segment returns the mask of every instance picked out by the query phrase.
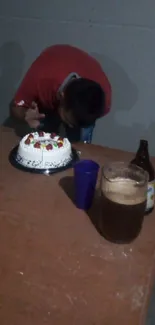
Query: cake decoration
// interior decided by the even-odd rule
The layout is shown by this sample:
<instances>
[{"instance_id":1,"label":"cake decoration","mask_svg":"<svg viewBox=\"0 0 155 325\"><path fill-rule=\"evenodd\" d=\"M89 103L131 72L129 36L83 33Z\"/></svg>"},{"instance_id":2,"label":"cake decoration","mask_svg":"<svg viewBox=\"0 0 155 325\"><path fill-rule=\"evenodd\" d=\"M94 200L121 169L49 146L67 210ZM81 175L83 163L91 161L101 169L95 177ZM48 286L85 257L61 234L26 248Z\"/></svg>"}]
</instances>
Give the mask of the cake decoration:
<instances>
[{"instance_id":1,"label":"cake decoration","mask_svg":"<svg viewBox=\"0 0 155 325\"><path fill-rule=\"evenodd\" d=\"M41 147L41 143L40 142L36 142L34 145L34 148L40 148Z\"/></svg>"},{"instance_id":2,"label":"cake decoration","mask_svg":"<svg viewBox=\"0 0 155 325\"><path fill-rule=\"evenodd\" d=\"M56 134L55 133L51 133L50 136L51 138L55 138L56 136Z\"/></svg>"},{"instance_id":3,"label":"cake decoration","mask_svg":"<svg viewBox=\"0 0 155 325\"><path fill-rule=\"evenodd\" d=\"M46 149L48 150L52 150L53 148L52 144L48 144L47 146L46 144Z\"/></svg>"},{"instance_id":4,"label":"cake decoration","mask_svg":"<svg viewBox=\"0 0 155 325\"><path fill-rule=\"evenodd\" d=\"M28 138L33 139L34 137L32 133L28 135Z\"/></svg>"},{"instance_id":5,"label":"cake decoration","mask_svg":"<svg viewBox=\"0 0 155 325\"><path fill-rule=\"evenodd\" d=\"M60 149L63 145L63 143L62 142L58 142L58 146Z\"/></svg>"},{"instance_id":6,"label":"cake decoration","mask_svg":"<svg viewBox=\"0 0 155 325\"><path fill-rule=\"evenodd\" d=\"M61 136L60 138L59 136L58 141L63 142L63 138Z\"/></svg>"},{"instance_id":7,"label":"cake decoration","mask_svg":"<svg viewBox=\"0 0 155 325\"><path fill-rule=\"evenodd\" d=\"M31 139L29 137L25 140L25 144L29 145L31 143Z\"/></svg>"},{"instance_id":8,"label":"cake decoration","mask_svg":"<svg viewBox=\"0 0 155 325\"><path fill-rule=\"evenodd\" d=\"M44 132L42 131L38 131L39 138L40 137L44 137Z\"/></svg>"}]
</instances>

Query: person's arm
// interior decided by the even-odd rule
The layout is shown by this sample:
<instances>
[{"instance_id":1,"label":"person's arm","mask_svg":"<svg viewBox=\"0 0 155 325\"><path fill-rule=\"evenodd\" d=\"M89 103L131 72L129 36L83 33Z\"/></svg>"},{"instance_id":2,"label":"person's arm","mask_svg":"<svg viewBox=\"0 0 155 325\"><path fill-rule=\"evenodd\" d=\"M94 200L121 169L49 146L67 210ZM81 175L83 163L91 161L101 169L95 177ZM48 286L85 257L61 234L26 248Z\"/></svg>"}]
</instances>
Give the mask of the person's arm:
<instances>
[{"instance_id":1,"label":"person's arm","mask_svg":"<svg viewBox=\"0 0 155 325\"><path fill-rule=\"evenodd\" d=\"M16 106L13 102L10 108L10 112L12 116L13 117L21 121L21 122L25 122L32 128L37 128L41 125L40 124L41 119L45 118L45 114L40 113L38 107L37 103L33 102L31 104L29 107L21 106Z\"/></svg>"},{"instance_id":2,"label":"person's arm","mask_svg":"<svg viewBox=\"0 0 155 325\"><path fill-rule=\"evenodd\" d=\"M23 106L16 105L14 100L12 100L10 104L10 116L21 121L25 121L25 116L28 109L27 107L23 107Z\"/></svg>"}]
</instances>

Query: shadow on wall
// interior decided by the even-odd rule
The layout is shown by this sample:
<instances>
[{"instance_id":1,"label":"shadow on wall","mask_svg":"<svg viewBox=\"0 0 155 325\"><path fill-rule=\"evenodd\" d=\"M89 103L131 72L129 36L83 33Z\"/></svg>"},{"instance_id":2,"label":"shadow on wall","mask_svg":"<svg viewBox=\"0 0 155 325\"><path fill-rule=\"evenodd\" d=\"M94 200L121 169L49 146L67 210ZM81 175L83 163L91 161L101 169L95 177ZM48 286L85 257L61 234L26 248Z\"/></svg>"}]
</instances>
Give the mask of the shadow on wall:
<instances>
[{"instance_id":1,"label":"shadow on wall","mask_svg":"<svg viewBox=\"0 0 155 325\"><path fill-rule=\"evenodd\" d=\"M11 41L13 42L7 42L3 44L0 48L0 123L7 126L13 127L12 123L14 123L8 118L9 110L9 105L19 84L22 74L24 65L24 61L25 57L22 47L17 42Z\"/></svg>"},{"instance_id":2,"label":"shadow on wall","mask_svg":"<svg viewBox=\"0 0 155 325\"><path fill-rule=\"evenodd\" d=\"M131 151L136 150L140 138L144 138L148 140L150 145L150 153L155 156L154 135L155 125L154 121L150 117L148 125L145 120L143 112L139 106L138 101L139 94L138 92L138 88L119 64L104 55L102 55L95 53L91 53L92 56L95 57L100 64L107 75L111 83L112 87L112 109L109 115L104 118L99 120L97 124L95 131L93 142L99 144L117 148L125 149Z\"/></svg>"}]
</instances>

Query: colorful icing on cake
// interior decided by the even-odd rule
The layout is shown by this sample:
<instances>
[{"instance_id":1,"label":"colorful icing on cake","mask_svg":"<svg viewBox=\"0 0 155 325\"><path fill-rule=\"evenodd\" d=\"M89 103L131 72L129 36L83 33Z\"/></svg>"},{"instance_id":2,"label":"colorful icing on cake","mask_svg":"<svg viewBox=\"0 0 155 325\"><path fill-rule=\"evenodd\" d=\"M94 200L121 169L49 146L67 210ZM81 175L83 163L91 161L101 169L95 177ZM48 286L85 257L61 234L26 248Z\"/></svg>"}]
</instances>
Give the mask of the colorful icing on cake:
<instances>
[{"instance_id":1,"label":"colorful icing on cake","mask_svg":"<svg viewBox=\"0 0 155 325\"><path fill-rule=\"evenodd\" d=\"M56 168L64 166L72 159L72 155L71 144L67 138L62 138L57 135L53 133L46 133L42 131L39 132L31 133L22 138L19 144L17 156L16 160L25 167L41 169Z\"/></svg>"}]
</instances>

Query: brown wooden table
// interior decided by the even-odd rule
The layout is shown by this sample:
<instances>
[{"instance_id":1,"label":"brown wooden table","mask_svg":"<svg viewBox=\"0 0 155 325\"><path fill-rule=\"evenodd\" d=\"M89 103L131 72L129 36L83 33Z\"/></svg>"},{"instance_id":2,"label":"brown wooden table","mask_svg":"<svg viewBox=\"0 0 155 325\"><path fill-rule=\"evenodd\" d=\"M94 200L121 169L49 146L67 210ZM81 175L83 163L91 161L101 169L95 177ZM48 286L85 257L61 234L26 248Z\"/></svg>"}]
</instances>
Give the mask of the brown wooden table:
<instances>
[{"instance_id":1,"label":"brown wooden table","mask_svg":"<svg viewBox=\"0 0 155 325\"><path fill-rule=\"evenodd\" d=\"M11 166L8 161L9 150L19 141L13 132L7 129L1 128L0 135L1 146L0 159L0 325L41 325L45 324L60 325L140 325L144 324L150 293L154 279L155 233L155 212L145 218L143 229L138 239L129 245L120 245L111 244L99 235L86 213L77 209L64 190L65 180L68 187L73 174L72 170L51 176L36 175L19 171ZM102 164L108 160L124 160L131 159L132 155L121 151L90 145L78 145L82 152L82 157L92 158ZM96 214L101 213L95 204L92 208Z\"/></svg>"}]
</instances>

